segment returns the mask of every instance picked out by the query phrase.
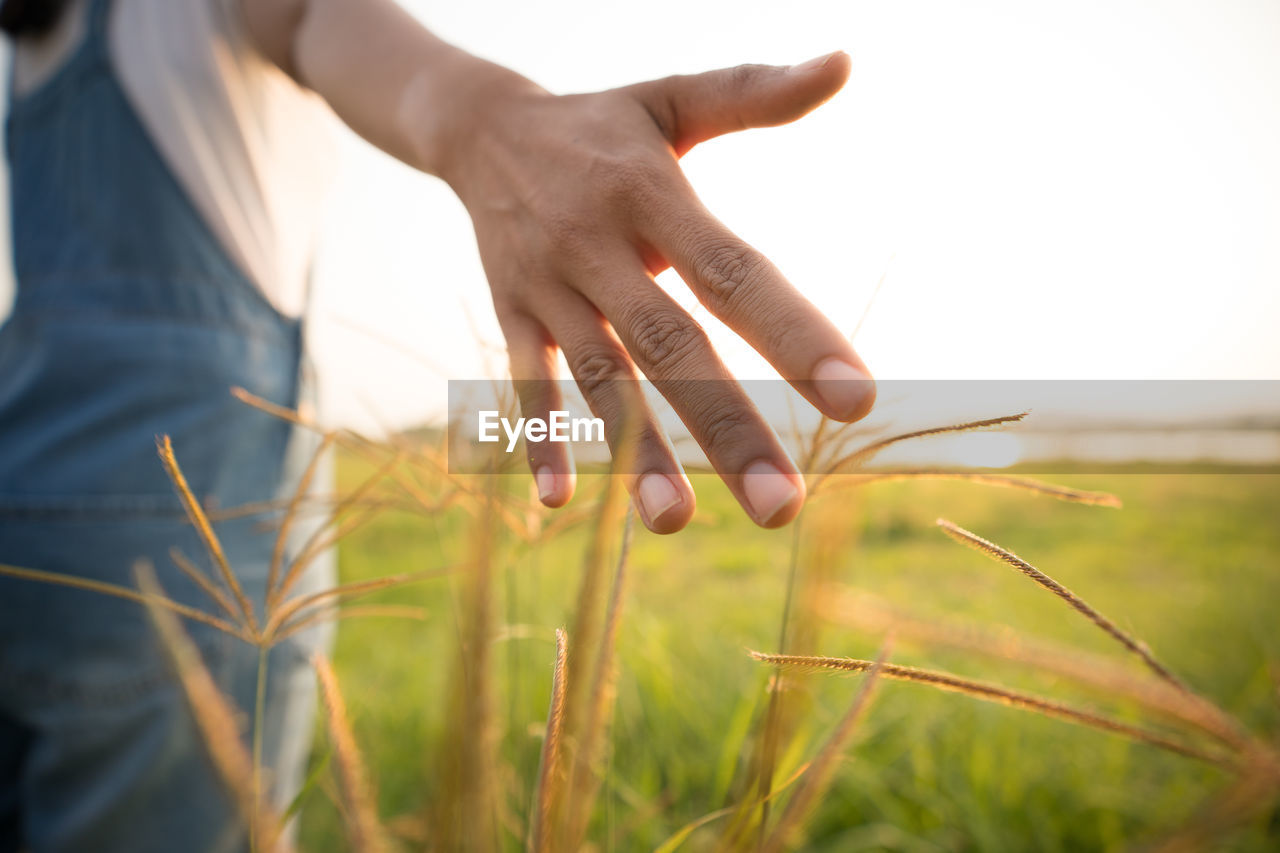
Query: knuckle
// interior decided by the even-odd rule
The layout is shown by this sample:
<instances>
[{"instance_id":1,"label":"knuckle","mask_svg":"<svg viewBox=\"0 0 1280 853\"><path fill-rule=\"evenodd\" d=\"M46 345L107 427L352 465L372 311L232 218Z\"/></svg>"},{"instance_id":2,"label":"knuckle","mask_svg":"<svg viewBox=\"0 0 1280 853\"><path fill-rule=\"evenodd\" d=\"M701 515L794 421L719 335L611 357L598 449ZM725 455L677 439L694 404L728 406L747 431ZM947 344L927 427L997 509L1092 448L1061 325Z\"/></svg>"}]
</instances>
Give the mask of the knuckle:
<instances>
[{"instance_id":1,"label":"knuckle","mask_svg":"<svg viewBox=\"0 0 1280 853\"><path fill-rule=\"evenodd\" d=\"M696 276L702 287L702 299L709 309L718 314L731 310L744 299L750 285L765 268L767 262L754 250L737 245L726 245L715 247L704 253L696 269Z\"/></svg>"},{"instance_id":2,"label":"knuckle","mask_svg":"<svg viewBox=\"0 0 1280 853\"><path fill-rule=\"evenodd\" d=\"M709 413L703 425L702 445L709 450L714 448L716 453L721 455L731 453L736 448L745 446L750 442L753 431L753 419L737 407L722 406Z\"/></svg>"},{"instance_id":3,"label":"knuckle","mask_svg":"<svg viewBox=\"0 0 1280 853\"><path fill-rule=\"evenodd\" d=\"M633 321L631 332L634 354L642 364L660 371L666 371L679 364L702 347L710 346L705 332L691 319L668 311L656 311L643 314Z\"/></svg>"},{"instance_id":4,"label":"knuckle","mask_svg":"<svg viewBox=\"0 0 1280 853\"><path fill-rule=\"evenodd\" d=\"M764 75L774 70L771 66L754 63L738 65L727 70L726 81L729 88L737 93L750 88L759 83Z\"/></svg>"},{"instance_id":5,"label":"knuckle","mask_svg":"<svg viewBox=\"0 0 1280 853\"><path fill-rule=\"evenodd\" d=\"M611 383L632 378L626 359L620 353L604 350L595 350L576 358L571 368L576 381L583 394L589 398L597 397L603 393Z\"/></svg>"}]
</instances>

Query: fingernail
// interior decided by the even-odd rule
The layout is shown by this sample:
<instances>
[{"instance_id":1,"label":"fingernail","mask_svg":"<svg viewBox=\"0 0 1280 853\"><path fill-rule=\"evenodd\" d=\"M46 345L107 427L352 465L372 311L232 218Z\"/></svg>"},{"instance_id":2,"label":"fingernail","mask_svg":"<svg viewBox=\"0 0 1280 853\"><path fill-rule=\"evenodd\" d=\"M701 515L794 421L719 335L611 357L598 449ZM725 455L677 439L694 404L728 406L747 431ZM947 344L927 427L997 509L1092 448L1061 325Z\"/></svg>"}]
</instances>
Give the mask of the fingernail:
<instances>
[{"instance_id":1,"label":"fingernail","mask_svg":"<svg viewBox=\"0 0 1280 853\"><path fill-rule=\"evenodd\" d=\"M866 405L869 395L873 394L875 389L874 381L863 371L846 362L836 358L828 358L819 363L812 374L817 392L830 410L838 419L852 418Z\"/></svg>"},{"instance_id":2,"label":"fingernail","mask_svg":"<svg viewBox=\"0 0 1280 853\"><path fill-rule=\"evenodd\" d=\"M773 464L764 460L759 460L748 466L743 475L743 487L751 512L759 524L766 524L798 495L798 489L791 479Z\"/></svg>"},{"instance_id":3,"label":"fingernail","mask_svg":"<svg viewBox=\"0 0 1280 853\"><path fill-rule=\"evenodd\" d=\"M644 475L640 480L637 491L640 512L651 526L655 522L669 510L681 503L682 499L678 489L667 476L655 472Z\"/></svg>"},{"instance_id":4,"label":"fingernail","mask_svg":"<svg viewBox=\"0 0 1280 853\"><path fill-rule=\"evenodd\" d=\"M540 500L546 501L555 495L556 487L556 479L555 475L549 466L540 466L535 473L535 478Z\"/></svg>"},{"instance_id":5,"label":"fingernail","mask_svg":"<svg viewBox=\"0 0 1280 853\"><path fill-rule=\"evenodd\" d=\"M826 65L843 51L836 51L825 55L820 56L789 68L790 73L797 73L801 74L820 69Z\"/></svg>"}]
</instances>

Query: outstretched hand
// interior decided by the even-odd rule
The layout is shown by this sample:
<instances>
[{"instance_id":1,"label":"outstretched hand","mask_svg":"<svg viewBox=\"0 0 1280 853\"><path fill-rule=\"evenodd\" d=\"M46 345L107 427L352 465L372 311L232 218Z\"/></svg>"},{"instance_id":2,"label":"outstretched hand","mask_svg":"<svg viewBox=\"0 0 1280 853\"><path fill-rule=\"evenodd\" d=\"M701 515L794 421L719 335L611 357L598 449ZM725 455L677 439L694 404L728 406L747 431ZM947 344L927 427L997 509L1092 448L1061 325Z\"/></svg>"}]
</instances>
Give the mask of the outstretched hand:
<instances>
[{"instance_id":1,"label":"outstretched hand","mask_svg":"<svg viewBox=\"0 0 1280 853\"><path fill-rule=\"evenodd\" d=\"M804 482L774 433L720 360L700 325L654 282L654 275L673 266L704 306L752 345L820 412L842 422L866 416L875 399L874 383L850 343L764 256L736 236L704 207L684 176L677 159L696 144L724 133L794 121L831 97L850 76L850 58L839 51L794 67L749 66L667 78L592 94L555 96L512 74L470 98L466 117L449 129L455 142L441 171L470 211L524 416L545 418L561 404L556 390L557 352L562 352L590 408L605 421L610 445L617 453L623 422L639 401L618 381L649 377L666 397L749 516L761 526L778 527L793 519L804 501ZM695 495L655 418L642 411L628 486L646 526L660 534L680 530L692 517ZM566 504L574 490L574 473L563 443L530 443L527 450L541 499L549 507Z\"/></svg>"}]
</instances>

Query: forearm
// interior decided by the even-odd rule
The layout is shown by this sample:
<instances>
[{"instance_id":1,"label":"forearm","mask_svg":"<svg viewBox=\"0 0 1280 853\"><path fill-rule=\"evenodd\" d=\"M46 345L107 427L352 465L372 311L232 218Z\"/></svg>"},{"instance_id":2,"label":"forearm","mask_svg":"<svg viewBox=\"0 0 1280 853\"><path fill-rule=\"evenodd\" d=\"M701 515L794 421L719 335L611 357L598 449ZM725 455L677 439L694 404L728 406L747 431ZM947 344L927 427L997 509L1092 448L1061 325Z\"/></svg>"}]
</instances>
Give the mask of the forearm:
<instances>
[{"instance_id":1,"label":"forearm","mask_svg":"<svg viewBox=\"0 0 1280 853\"><path fill-rule=\"evenodd\" d=\"M536 85L505 68L473 56L437 38L392 0L242 0L246 26L263 52L297 80L322 96L346 124L374 145L414 167L445 177L455 141L468 135L468 124L491 100L513 91L541 92Z\"/></svg>"}]
</instances>

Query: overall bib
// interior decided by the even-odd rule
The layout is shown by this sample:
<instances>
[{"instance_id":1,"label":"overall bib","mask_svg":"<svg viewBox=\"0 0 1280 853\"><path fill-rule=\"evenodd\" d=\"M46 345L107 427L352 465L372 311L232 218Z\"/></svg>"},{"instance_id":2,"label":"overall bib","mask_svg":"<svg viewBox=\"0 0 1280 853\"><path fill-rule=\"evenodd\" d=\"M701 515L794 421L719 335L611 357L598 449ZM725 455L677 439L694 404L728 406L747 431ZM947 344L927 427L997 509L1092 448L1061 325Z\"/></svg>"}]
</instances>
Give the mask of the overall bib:
<instances>
[{"instance_id":1,"label":"overall bib","mask_svg":"<svg viewBox=\"0 0 1280 853\"><path fill-rule=\"evenodd\" d=\"M169 434L191 488L206 506L228 508L292 495L317 437L233 399L233 385L291 409L305 398L302 323L279 313L227 255L165 164L123 92L108 60L108 0L92 0L85 40L51 79L11 103L7 126L17 296L12 316L0 331L0 563L136 587L132 566L141 558L152 563L168 596L212 613L217 609L174 565L169 550L175 547L207 570L210 564L156 455L156 436ZM78 589L0 576L0 851L237 851L247 847L245 831L215 771L143 606ZM327 639L316 629L277 646L269 657L264 756L276 801L283 806L297 790L310 746L315 691L307 657ZM247 743L257 681L257 649L200 623L184 622L220 687L244 712ZM275 534L259 515L215 524L230 562L260 614ZM296 588L305 593L331 584L332 565L320 559ZM291 550L322 522L299 523Z\"/></svg>"}]
</instances>

